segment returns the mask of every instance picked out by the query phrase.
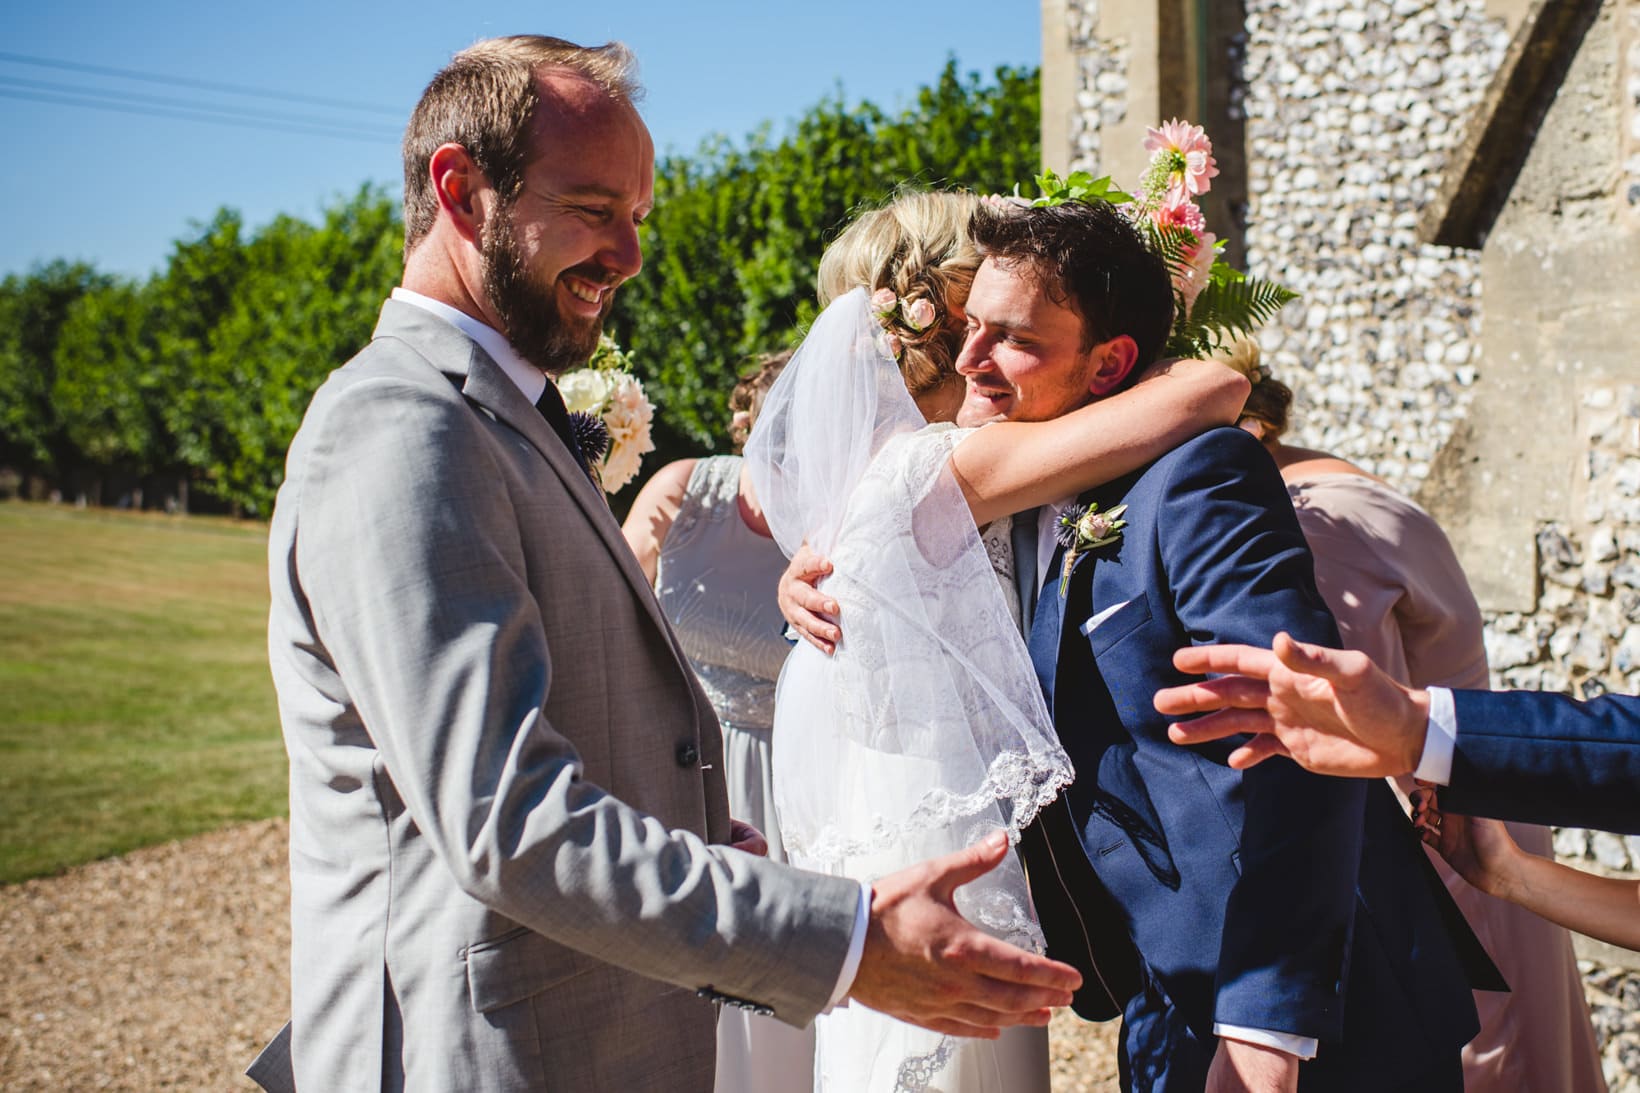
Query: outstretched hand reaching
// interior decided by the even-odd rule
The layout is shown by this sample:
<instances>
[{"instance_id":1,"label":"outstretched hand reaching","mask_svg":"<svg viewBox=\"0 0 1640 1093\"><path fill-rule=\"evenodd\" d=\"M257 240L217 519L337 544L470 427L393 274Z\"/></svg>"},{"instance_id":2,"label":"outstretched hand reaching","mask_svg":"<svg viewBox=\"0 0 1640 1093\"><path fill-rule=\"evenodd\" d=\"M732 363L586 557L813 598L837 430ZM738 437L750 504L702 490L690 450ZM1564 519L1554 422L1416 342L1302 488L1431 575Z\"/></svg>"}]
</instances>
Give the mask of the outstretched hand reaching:
<instances>
[{"instance_id":1,"label":"outstretched hand reaching","mask_svg":"<svg viewBox=\"0 0 1640 1093\"><path fill-rule=\"evenodd\" d=\"M1348 777L1381 777L1414 771L1422 754L1428 719L1428 694L1401 686L1361 653L1304 644L1280 632L1269 651L1245 645L1197 646L1176 651L1173 664L1181 671L1193 674L1228 673L1217 678L1158 691L1154 699L1157 711L1174 717L1205 712L1204 718L1170 725L1169 736L1177 744L1197 744L1247 732L1255 736L1230 754L1229 765L1242 770L1275 755L1286 755L1313 772Z\"/></svg>"},{"instance_id":2,"label":"outstretched hand reaching","mask_svg":"<svg viewBox=\"0 0 1640 1093\"><path fill-rule=\"evenodd\" d=\"M1007 837L999 831L981 843L891 874L875 883L865 949L850 995L854 1001L904 1021L945 1034L995 1039L1004 1026L1048 1024L1050 1007L1068 1005L1082 978L1073 967L1024 951L980 931L959 914L953 902L954 890L994 869L1010 851Z\"/></svg>"}]
</instances>

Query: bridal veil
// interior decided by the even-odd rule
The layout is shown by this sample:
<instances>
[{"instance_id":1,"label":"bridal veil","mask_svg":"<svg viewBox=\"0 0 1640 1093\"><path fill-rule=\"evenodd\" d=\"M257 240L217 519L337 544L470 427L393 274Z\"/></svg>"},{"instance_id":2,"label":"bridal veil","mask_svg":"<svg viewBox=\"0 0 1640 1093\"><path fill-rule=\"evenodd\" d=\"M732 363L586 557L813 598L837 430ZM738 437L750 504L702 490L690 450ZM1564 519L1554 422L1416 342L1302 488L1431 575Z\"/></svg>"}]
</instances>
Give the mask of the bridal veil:
<instances>
[{"instance_id":1,"label":"bridal veil","mask_svg":"<svg viewBox=\"0 0 1640 1093\"><path fill-rule=\"evenodd\" d=\"M746 461L772 533L789 556L805 541L834 564L823 590L839 603L843 637L831 658L799 642L779 677L774 721L773 783L784 838L797 865L868 881L929 857L960 849L1001 826L1013 840L1072 777L1069 760L1057 740L1027 652L949 464L950 453L968 431L925 423L907 390L864 289L855 289L827 306L768 395L746 449ZM959 1042L856 1008L827 1017L821 1027L822 1055L829 1032L849 1026L850 1077L834 1074L836 1088L923 1090L950 1062ZM958 908L974 925L1031 951L1043 948L1022 870L1012 854L994 871L957 891Z\"/></svg>"}]
</instances>

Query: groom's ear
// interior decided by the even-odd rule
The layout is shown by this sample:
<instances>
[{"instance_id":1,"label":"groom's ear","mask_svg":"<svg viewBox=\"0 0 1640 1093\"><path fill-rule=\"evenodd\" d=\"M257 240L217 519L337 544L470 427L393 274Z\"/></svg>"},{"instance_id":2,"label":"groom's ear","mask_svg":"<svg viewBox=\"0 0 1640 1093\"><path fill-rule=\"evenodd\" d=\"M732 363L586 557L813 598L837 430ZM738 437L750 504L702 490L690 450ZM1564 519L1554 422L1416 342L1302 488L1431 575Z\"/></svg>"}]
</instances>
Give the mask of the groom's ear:
<instances>
[{"instance_id":1,"label":"groom's ear","mask_svg":"<svg viewBox=\"0 0 1640 1093\"><path fill-rule=\"evenodd\" d=\"M1102 396L1110 393L1122 384L1136 364L1138 353L1136 342L1129 335L1120 335L1105 342L1097 344L1089 351L1093 359L1093 368L1089 384L1090 393L1096 396Z\"/></svg>"}]
</instances>

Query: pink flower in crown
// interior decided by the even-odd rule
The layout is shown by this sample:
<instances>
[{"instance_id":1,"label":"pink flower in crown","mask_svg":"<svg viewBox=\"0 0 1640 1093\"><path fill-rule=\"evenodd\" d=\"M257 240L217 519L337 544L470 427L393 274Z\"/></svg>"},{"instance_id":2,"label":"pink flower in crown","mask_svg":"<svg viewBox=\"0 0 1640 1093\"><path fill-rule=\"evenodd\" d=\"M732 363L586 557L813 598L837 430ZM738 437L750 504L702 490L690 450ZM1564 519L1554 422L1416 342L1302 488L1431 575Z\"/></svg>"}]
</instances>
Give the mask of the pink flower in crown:
<instances>
[{"instance_id":1,"label":"pink flower in crown","mask_svg":"<svg viewBox=\"0 0 1640 1093\"><path fill-rule=\"evenodd\" d=\"M1148 128L1144 148L1155 157L1159 154L1177 158L1173 166L1188 195L1195 196L1210 190L1210 180L1219 174L1212 153L1212 146L1203 128L1179 119L1172 119L1158 128Z\"/></svg>"},{"instance_id":2,"label":"pink flower in crown","mask_svg":"<svg viewBox=\"0 0 1640 1093\"><path fill-rule=\"evenodd\" d=\"M936 315L934 304L928 298L919 296L906 302L901 309L901 315L908 326L919 332L930 326L935 321Z\"/></svg>"},{"instance_id":3,"label":"pink flower in crown","mask_svg":"<svg viewBox=\"0 0 1640 1093\"><path fill-rule=\"evenodd\" d=\"M1205 230L1205 219L1199 208L1191 199L1188 193L1180 186L1169 187L1163 202L1151 213L1156 226L1164 229L1174 227L1183 228L1200 237Z\"/></svg>"},{"instance_id":4,"label":"pink flower in crown","mask_svg":"<svg viewBox=\"0 0 1640 1093\"><path fill-rule=\"evenodd\" d=\"M893 315L896 311L899 303L896 295L892 288L884 287L876 290L871 296L870 301L874 313L880 318Z\"/></svg>"},{"instance_id":5,"label":"pink flower in crown","mask_svg":"<svg viewBox=\"0 0 1640 1093\"><path fill-rule=\"evenodd\" d=\"M1185 264L1174 272L1174 286L1182 299L1185 315L1188 316L1197 298L1208 283L1212 267L1217 257L1215 246L1216 238L1213 233L1201 232L1196 247L1185 252Z\"/></svg>"}]
</instances>

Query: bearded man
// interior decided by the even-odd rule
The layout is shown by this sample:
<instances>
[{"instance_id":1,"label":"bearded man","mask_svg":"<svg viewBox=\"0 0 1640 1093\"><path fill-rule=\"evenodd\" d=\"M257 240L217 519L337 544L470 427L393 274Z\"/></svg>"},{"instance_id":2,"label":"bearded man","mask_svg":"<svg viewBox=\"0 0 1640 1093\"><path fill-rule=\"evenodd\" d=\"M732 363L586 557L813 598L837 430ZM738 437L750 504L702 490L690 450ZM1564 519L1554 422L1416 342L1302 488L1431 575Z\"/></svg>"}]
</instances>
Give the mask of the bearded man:
<instances>
[{"instance_id":1,"label":"bearded man","mask_svg":"<svg viewBox=\"0 0 1640 1093\"><path fill-rule=\"evenodd\" d=\"M292 1021L250 1071L268 1090L707 1090L712 1086L714 1000L800 1024L844 998L947 1032L993 1037L1003 1025L1047 1022L1047 1007L1068 1003L1076 971L988 938L955 914L951 890L1000 862L1007 844L993 841L864 886L771 863L753 854L762 838L728 818L718 725L581 455L551 376L588 360L619 284L641 268L638 227L652 204L653 153L623 46L590 49L535 36L478 42L433 78L404 138L406 258L403 282L383 308L373 341L317 392L292 446L270 533L270 655L291 769Z\"/></svg>"}]
</instances>

